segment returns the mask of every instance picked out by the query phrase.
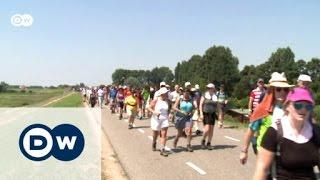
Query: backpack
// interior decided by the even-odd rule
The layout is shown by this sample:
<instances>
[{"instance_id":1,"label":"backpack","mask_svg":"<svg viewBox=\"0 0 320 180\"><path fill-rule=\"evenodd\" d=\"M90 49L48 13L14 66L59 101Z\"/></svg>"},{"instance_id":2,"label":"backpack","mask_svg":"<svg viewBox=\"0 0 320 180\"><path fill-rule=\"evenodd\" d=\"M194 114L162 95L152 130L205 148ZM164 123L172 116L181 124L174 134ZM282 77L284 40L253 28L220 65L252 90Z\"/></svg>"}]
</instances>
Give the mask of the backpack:
<instances>
[{"instance_id":1,"label":"backpack","mask_svg":"<svg viewBox=\"0 0 320 180\"><path fill-rule=\"evenodd\" d=\"M204 95L203 111L203 112L207 113L212 114L216 112L217 104L217 103L212 100L212 96L211 95L211 99L207 99Z\"/></svg>"}]
</instances>

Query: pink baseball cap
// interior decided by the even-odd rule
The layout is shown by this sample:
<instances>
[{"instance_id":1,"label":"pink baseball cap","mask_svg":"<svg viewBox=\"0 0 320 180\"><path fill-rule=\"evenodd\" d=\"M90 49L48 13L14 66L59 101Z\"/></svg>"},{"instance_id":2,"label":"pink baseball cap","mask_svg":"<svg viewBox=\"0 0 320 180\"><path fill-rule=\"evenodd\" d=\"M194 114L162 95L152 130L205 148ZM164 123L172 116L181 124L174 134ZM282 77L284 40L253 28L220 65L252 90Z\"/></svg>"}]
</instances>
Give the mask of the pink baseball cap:
<instances>
[{"instance_id":1,"label":"pink baseball cap","mask_svg":"<svg viewBox=\"0 0 320 180\"><path fill-rule=\"evenodd\" d=\"M287 100L295 102L298 101L307 101L313 104L314 104L314 101L311 95L311 92L308 90L304 88L296 87L298 88L295 88L289 92L287 96Z\"/></svg>"}]
</instances>

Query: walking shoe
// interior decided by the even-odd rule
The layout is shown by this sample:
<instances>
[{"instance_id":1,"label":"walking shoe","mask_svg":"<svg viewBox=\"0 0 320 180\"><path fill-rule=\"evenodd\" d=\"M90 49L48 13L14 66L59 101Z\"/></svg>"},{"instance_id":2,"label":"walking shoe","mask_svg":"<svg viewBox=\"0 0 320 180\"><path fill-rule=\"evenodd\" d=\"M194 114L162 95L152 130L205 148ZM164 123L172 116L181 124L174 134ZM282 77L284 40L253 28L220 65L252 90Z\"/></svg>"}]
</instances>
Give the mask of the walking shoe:
<instances>
[{"instance_id":1,"label":"walking shoe","mask_svg":"<svg viewBox=\"0 0 320 180\"><path fill-rule=\"evenodd\" d=\"M128 129L132 129L133 127L130 123L128 126Z\"/></svg>"},{"instance_id":2,"label":"walking shoe","mask_svg":"<svg viewBox=\"0 0 320 180\"><path fill-rule=\"evenodd\" d=\"M142 120L143 117L141 116L140 115L139 120Z\"/></svg>"},{"instance_id":3,"label":"walking shoe","mask_svg":"<svg viewBox=\"0 0 320 180\"><path fill-rule=\"evenodd\" d=\"M189 152L193 152L193 149L192 149L190 144L188 144L187 147L187 151Z\"/></svg>"},{"instance_id":4,"label":"walking shoe","mask_svg":"<svg viewBox=\"0 0 320 180\"><path fill-rule=\"evenodd\" d=\"M152 151L156 151L156 143L155 141L152 145Z\"/></svg>"},{"instance_id":5,"label":"walking shoe","mask_svg":"<svg viewBox=\"0 0 320 180\"><path fill-rule=\"evenodd\" d=\"M123 117L122 114L119 116L119 120L122 120Z\"/></svg>"},{"instance_id":6,"label":"walking shoe","mask_svg":"<svg viewBox=\"0 0 320 180\"><path fill-rule=\"evenodd\" d=\"M212 147L210 142L208 142L207 145L207 149L209 150L213 150L213 147Z\"/></svg>"},{"instance_id":7,"label":"walking shoe","mask_svg":"<svg viewBox=\"0 0 320 180\"><path fill-rule=\"evenodd\" d=\"M201 144L202 149L206 149L205 140L203 140L202 139Z\"/></svg>"},{"instance_id":8,"label":"walking shoe","mask_svg":"<svg viewBox=\"0 0 320 180\"><path fill-rule=\"evenodd\" d=\"M163 148L160 152L160 156L161 155L165 157L169 156L168 155L168 154Z\"/></svg>"}]
</instances>

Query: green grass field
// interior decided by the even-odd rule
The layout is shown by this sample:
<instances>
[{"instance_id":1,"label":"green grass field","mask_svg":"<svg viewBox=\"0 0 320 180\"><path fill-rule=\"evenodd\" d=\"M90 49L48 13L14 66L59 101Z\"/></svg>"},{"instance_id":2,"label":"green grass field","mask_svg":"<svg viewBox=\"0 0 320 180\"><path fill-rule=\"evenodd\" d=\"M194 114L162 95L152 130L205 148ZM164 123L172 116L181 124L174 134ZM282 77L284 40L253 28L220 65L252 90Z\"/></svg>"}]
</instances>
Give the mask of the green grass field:
<instances>
[{"instance_id":1,"label":"green grass field","mask_svg":"<svg viewBox=\"0 0 320 180\"><path fill-rule=\"evenodd\" d=\"M26 92L21 92L17 90L11 90L11 92L0 93L0 107L21 107L25 106L34 107L38 107L49 102L53 99L61 97L67 93L69 93L64 89L30 89Z\"/></svg>"},{"instance_id":2,"label":"green grass field","mask_svg":"<svg viewBox=\"0 0 320 180\"><path fill-rule=\"evenodd\" d=\"M58 101L48 105L48 106L45 107L81 107L83 106L82 97L80 93L74 93L69 96Z\"/></svg>"}]
</instances>

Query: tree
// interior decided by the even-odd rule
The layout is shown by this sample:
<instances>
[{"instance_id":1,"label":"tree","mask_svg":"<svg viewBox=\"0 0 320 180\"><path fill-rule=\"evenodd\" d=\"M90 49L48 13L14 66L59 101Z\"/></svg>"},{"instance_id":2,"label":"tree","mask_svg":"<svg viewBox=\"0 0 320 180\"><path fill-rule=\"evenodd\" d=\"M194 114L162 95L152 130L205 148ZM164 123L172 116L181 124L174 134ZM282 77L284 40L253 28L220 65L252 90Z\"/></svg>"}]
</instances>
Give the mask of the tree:
<instances>
[{"instance_id":1,"label":"tree","mask_svg":"<svg viewBox=\"0 0 320 180\"><path fill-rule=\"evenodd\" d=\"M6 92L8 89L9 85L6 83L2 81L0 84L0 92Z\"/></svg>"},{"instance_id":2,"label":"tree","mask_svg":"<svg viewBox=\"0 0 320 180\"><path fill-rule=\"evenodd\" d=\"M137 78L133 77L128 77L125 82L125 84L126 84L131 87L134 88L140 88L142 84L141 83Z\"/></svg>"},{"instance_id":3,"label":"tree","mask_svg":"<svg viewBox=\"0 0 320 180\"><path fill-rule=\"evenodd\" d=\"M229 48L222 46L213 46L206 51L204 56L203 57L202 66L204 70L204 76L203 76L207 81L208 82L212 82L216 84L221 84L221 83L225 84L228 91L232 91L234 86L239 80L240 79L238 65L239 63L237 57L233 56L231 51Z\"/></svg>"}]
</instances>

